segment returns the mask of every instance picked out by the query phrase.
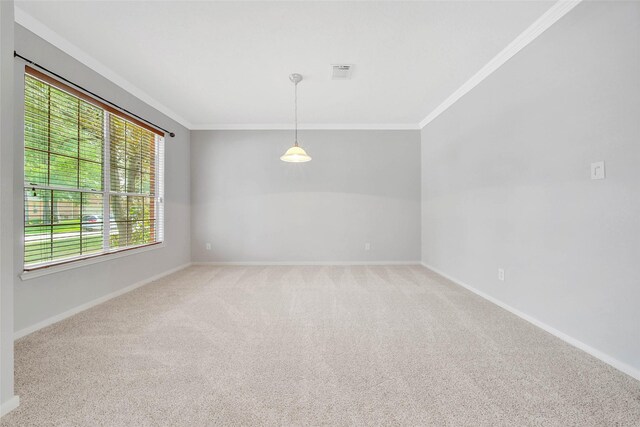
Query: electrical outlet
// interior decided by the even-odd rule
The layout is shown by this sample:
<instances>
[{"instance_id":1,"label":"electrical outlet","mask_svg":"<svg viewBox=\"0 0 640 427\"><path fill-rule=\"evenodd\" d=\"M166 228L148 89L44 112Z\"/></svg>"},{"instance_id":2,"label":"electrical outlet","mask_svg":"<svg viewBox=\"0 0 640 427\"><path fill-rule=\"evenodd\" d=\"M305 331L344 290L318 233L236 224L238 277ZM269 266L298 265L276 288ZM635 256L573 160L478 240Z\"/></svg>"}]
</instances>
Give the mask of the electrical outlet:
<instances>
[{"instance_id":1,"label":"electrical outlet","mask_svg":"<svg viewBox=\"0 0 640 427\"><path fill-rule=\"evenodd\" d=\"M211 250L212 248L211 243L206 243L205 246L206 250Z\"/></svg>"},{"instance_id":2,"label":"electrical outlet","mask_svg":"<svg viewBox=\"0 0 640 427\"><path fill-rule=\"evenodd\" d=\"M369 251L371 249L371 245L368 241L366 244L365 242L364 249L365 251Z\"/></svg>"},{"instance_id":3,"label":"electrical outlet","mask_svg":"<svg viewBox=\"0 0 640 427\"><path fill-rule=\"evenodd\" d=\"M499 268L498 271L498 280L503 281L505 281L505 270L501 268Z\"/></svg>"},{"instance_id":4,"label":"electrical outlet","mask_svg":"<svg viewBox=\"0 0 640 427\"><path fill-rule=\"evenodd\" d=\"M596 180L605 179L605 165L604 161L598 161L600 162L591 163L591 178L592 180Z\"/></svg>"}]
</instances>

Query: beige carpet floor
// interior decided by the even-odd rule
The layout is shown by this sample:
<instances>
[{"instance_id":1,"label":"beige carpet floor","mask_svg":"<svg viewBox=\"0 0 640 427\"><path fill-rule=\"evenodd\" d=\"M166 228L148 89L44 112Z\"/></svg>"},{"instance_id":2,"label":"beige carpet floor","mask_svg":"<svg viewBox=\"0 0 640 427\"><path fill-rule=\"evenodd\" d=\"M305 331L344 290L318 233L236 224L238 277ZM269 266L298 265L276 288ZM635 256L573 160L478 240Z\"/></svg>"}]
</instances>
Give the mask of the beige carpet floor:
<instances>
[{"instance_id":1,"label":"beige carpet floor","mask_svg":"<svg viewBox=\"0 0 640 427\"><path fill-rule=\"evenodd\" d=\"M23 338L16 344L16 380L22 406L2 419L1 426L85 425L134 426L155 425L188 426L226 425L471 425L640 426L640 383L420 266L335 266L221 267L193 266Z\"/></svg>"}]
</instances>

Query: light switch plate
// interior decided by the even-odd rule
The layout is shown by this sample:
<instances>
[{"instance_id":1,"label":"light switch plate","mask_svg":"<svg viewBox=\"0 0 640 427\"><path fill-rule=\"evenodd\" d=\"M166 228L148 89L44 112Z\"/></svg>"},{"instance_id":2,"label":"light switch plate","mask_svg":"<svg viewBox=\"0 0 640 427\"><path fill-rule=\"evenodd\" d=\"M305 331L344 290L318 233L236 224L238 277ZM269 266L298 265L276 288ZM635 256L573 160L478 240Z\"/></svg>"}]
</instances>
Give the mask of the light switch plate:
<instances>
[{"instance_id":1,"label":"light switch plate","mask_svg":"<svg viewBox=\"0 0 640 427\"><path fill-rule=\"evenodd\" d=\"M605 179L605 166L604 161L598 161L600 162L591 163L591 179L594 180Z\"/></svg>"}]
</instances>

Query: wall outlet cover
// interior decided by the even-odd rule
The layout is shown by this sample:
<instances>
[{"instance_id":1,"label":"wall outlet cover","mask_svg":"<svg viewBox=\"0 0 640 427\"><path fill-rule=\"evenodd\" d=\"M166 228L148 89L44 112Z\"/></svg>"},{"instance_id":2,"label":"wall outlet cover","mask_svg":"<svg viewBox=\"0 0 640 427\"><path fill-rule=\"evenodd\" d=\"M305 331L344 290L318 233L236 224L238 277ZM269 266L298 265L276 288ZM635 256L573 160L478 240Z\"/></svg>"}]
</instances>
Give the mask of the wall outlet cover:
<instances>
[{"instance_id":1,"label":"wall outlet cover","mask_svg":"<svg viewBox=\"0 0 640 427\"><path fill-rule=\"evenodd\" d=\"M604 161L601 161L597 162L591 163L591 179L594 180L605 179L605 165Z\"/></svg>"}]
</instances>

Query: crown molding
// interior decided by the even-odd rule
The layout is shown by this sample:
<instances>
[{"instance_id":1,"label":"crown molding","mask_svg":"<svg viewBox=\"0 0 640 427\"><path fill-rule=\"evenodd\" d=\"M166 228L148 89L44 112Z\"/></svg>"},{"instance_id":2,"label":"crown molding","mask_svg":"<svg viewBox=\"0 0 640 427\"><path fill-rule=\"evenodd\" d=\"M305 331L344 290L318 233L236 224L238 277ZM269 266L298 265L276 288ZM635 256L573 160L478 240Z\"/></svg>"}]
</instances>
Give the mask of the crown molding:
<instances>
[{"instance_id":1,"label":"crown molding","mask_svg":"<svg viewBox=\"0 0 640 427\"><path fill-rule=\"evenodd\" d=\"M298 130L419 130L418 124L342 124L320 123L322 124L298 124ZM191 130L294 130L293 124L201 124L199 125L192 125Z\"/></svg>"},{"instance_id":2,"label":"crown molding","mask_svg":"<svg viewBox=\"0 0 640 427\"><path fill-rule=\"evenodd\" d=\"M583 0L559 0L552 6L539 18L437 107L418 124L347 124L341 123L303 124L299 125L299 129L306 130L416 130L421 129L436 118L541 34L581 2ZM106 78L149 105L182 125L190 130L293 130L293 124L192 124L184 118L158 101L141 89L136 86L29 14L16 5L15 10L15 21L61 50Z\"/></svg>"},{"instance_id":3,"label":"crown molding","mask_svg":"<svg viewBox=\"0 0 640 427\"><path fill-rule=\"evenodd\" d=\"M452 105L475 87L512 57L520 51L561 18L579 4L583 0L559 0L552 6L539 18L523 32L518 36L474 75L455 91L419 123L419 128L423 128L446 110Z\"/></svg>"},{"instance_id":4,"label":"crown molding","mask_svg":"<svg viewBox=\"0 0 640 427\"><path fill-rule=\"evenodd\" d=\"M172 110L161 103L141 89L114 71L56 32L37 19L27 13L16 4L15 7L15 22L19 24L75 59L120 87L134 96L190 130L191 125L188 121Z\"/></svg>"}]
</instances>

